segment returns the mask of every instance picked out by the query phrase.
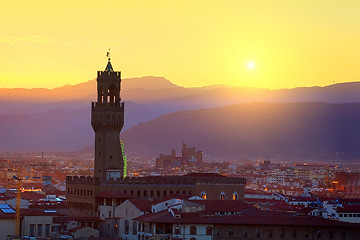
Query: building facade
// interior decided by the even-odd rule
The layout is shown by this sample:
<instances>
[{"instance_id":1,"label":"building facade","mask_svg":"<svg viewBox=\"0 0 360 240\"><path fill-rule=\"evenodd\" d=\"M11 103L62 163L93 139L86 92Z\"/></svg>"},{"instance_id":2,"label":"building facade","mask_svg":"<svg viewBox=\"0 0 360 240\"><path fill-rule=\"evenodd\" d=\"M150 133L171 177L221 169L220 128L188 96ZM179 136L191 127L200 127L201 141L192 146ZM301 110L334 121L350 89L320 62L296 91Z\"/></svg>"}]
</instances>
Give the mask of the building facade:
<instances>
[{"instance_id":1,"label":"building facade","mask_svg":"<svg viewBox=\"0 0 360 240\"><path fill-rule=\"evenodd\" d=\"M103 181L95 177L86 177L68 176L66 181L67 183L67 203L71 214L75 216L97 216L98 210L98 205L95 196L105 191L118 191L129 195L136 198L147 199L160 199L172 195L189 195L200 196L205 199L214 200L244 200L244 187L247 181L243 178L227 177L212 173L194 173L182 176L152 176L137 178L131 178Z\"/></svg>"}]
</instances>

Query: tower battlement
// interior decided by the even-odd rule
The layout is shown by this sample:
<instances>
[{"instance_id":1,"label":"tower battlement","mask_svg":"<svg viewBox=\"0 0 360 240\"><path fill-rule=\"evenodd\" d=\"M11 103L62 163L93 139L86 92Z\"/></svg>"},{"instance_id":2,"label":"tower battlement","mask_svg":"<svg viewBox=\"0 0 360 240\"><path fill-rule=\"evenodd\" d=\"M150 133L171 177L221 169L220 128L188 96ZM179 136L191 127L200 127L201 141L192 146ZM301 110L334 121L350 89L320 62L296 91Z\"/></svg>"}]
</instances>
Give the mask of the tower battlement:
<instances>
[{"instance_id":1,"label":"tower battlement","mask_svg":"<svg viewBox=\"0 0 360 240\"><path fill-rule=\"evenodd\" d=\"M105 77L103 76L110 77L108 76L112 77L116 77L121 78L121 71L116 71L112 72L108 71L97 71L97 75L98 79L100 77Z\"/></svg>"},{"instance_id":2,"label":"tower battlement","mask_svg":"<svg viewBox=\"0 0 360 240\"><path fill-rule=\"evenodd\" d=\"M189 176L185 175L181 176L156 176L138 177L118 179L108 179L102 180L96 177L86 176L67 176L66 181L67 183L76 184L102 184L141 185L172 185L176 186L187 185L208 185L212 186L217 185L246 185L246 178L229 177L225 177L220 175L213 177L203 176L200 174L194 174L193 176Z\"/></svg>"}]
</instances>

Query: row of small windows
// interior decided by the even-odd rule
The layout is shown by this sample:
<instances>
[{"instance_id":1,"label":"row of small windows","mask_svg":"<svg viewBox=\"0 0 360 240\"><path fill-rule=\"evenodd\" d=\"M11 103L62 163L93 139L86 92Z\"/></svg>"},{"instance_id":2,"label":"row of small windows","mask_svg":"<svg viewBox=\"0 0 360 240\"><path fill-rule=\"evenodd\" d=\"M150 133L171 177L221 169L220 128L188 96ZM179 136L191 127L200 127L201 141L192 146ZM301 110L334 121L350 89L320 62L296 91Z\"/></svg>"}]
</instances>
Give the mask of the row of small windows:
<instances>
[{"instance_id":1,"label":"row of small windows","mask_svg":"<svg viewBox=\"0 0 360 240\"><path fill-rule=\"evenodd\" d=\"M153 190L149 191L145 190L142 193L140 190L136 191L136 197L141 197L141 195L144 197L164 197L168 195L177 194L184 194L182 195L189 194L189 195L193 194L191 190L187 192L186 190L180 191L182 190L175 190L177 191L170 190L169 192L166 190L161 191L159 190L155 191ZM93 196L93 192L92 190L74 189L68 188L66 192L70 195L89 196ZM128 193L131 195L135 195L134 189L129 191L125 190L124 193ZM221 191L220 196L220 200L225 200L225 193ZM238 200L238 196L237 192L234 192L232 198L234 200ZM207 197L206 192L202 192L200 195L201 198L206 199ZM359 216L357 217L360 217L360 213ZM109 157L112 158L112 156ZM339 216L342 217L342 215Z\"/></svg>"},{"instance_id":2,"label":"row of small windows","mask_svg":"<svg viewBox=\"0 0 360 240\"><path fill-rule=\"evenodd\" d=\"M285 230L272 231L274 230L264 230L256 229L253 231L246 229L236 229L232 228L224 229L215 228L214 234L216 237L220 236L220 230L222 236L228 235L229 237L240 236L244 238L253 237L260 239L261 238L272 238L276 239L281 238L285 238ZM328 237L328 239L335 239L335 235L336 235L334 231L325 231L317 230L313 231L305 230L301 231L295 229L290 231L286 231L286 236L288 237L292 236L292 238L298 238L313 239L320 239L323 237ZM124 224L124 234L130 234L130 224L127 219ZM189 230L190 235L198 235L197 226L192 225ZM138 231L138 225L135 221L132 224L132 234L136 235ZM175 235L179 235L183 234L179 225L176 225L173 230ZM206 226L206 235L210 236L213 235L213 228L210 226ZM339 239L346 239L346 233L342 232L338 235ZM144 227L139 222L139 230L140 232L144 231ZM189 239L197 239L193 237Z\"/></svg>"},{"instance_id":3,"label":"row of small windows","mask_svg":"<svg viewBox=\"0 0 360 240\"><path fill-rule=\"evenodd\" d=\"M68 194L71 195L86 196L93 196L93 191L91 190L75 189L68 188L67 191Z\"/></svg>"},{"instance_id":4,"label":"row of small windows","mask_svg":"<svg viewBox=\"0 0 360 240\"><path fill-rule=\"evenodd\" d=\"M161 190L154 191L154 190L149 191L145 190L142 193L139 189L136 193L137 198L138 197L141 197L141 195L145 197L164 197L168 195L175 194L180 194L182 193L183 195L187 194L191 195L192 193L192 191L190 190L187 192L186 190L180 191L182 190L175 190L177 191L170 190L169 192L166 190L161 191ZM129 193L126 189L124 192L124 193L128 193L131 195L135 195L135 194L134 190L130 190Z\"/></svg>"},{"instance_id":5,"label":"row of small windows","mask_svg":"<svg viewBox=\"0 0 360 240\"><path fill-rule=\"evenodd\" d=\"M103 114L94 114L93 117L93 119L101 119L103 118ZM120 120L121 119L121 115L112 115L112 119L115 120L116 120L116 118ZM106 119L110 119L111 118L110 115L106 115ZM105 116L104 117L105 119Z\"/></svg>"},{"instance_id":6,"label":"row of small windows","mask_svg":"<svg viewBox=\"0 0 360 240\"><path fill-rule=\"evenodd\" d=\"M238 200L239 198L237 191L236 193L235 191L232 195L232 200ZM203 191L202 193L201 191L200 197L206 200L207 199L207 195L205 191ZM224 192L221 192L219 197L221 201L222 200L225 200L226 198L226 196Z\"/></svg>"},{"instance_id":7,"label":"row of small windows","mask_svg":"<svg viewBox=\"0 0 360 240\"><path fill-rule=\"evenodd\" d=\"M321 239L322 237L326 232L318 230L311 232L307 230L306 230L299 232L296 230L292 230L291 232L286 234L288 236L292 236L292 238L297 238L297 237L302 235L305 239L309 239L311 235L313 239ZM274 231L270 230L260 231L260 229L255 229L255 237L258 238L274 238L275 239L279 237L281 238L285 238L285 231L283 230L272 232ZM234 237L234 229L232 228L227 229L227 233L224 234L223 230L221 230L217 228L216 227L214 233L215 237L220 235L220 231L222 231L222 236L227 235L230 237ZM238 234L242 236L243 238L247 238L252 236L251 232L246 229L242 229ZM328 231L327 234L329 239L336 239L334 238L335 234L334 231ZM341 234L341 239L345 239L347 233L343 232Z\"/></svg>"},{"instance_id":8,"label":"row of small windows","mask_svg":"<svg viewBox=\"0 0 360 240\"><path fill-rule=\"evenodd\" d=\"M343 214L341 213L340 212L339 217L360 217L360 216L359 212L358 214L353 213L355 214L348 213L350 214L345 214L347 213Z\"/></svg>"}]
</instances>

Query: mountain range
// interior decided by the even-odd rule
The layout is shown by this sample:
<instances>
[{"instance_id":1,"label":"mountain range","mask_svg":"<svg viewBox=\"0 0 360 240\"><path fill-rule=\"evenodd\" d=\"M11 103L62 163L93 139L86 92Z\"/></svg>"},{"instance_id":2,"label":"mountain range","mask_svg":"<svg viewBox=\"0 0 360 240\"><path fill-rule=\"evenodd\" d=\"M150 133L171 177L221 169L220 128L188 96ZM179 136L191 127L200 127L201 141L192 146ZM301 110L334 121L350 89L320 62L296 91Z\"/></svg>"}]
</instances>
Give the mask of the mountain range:
<instances>
[{"instance_id":1,"label":"mountain range","mask_svg":"<svg viewBox=\"0 0 360 240\"><path fill-rule=\"evenodd\" d=\"M357 152L351 147L351 142L358 137L356 131L341 131L343 124L351 129L357 129L350 122L357 118L357 104L343 104L347 103L360 102L360 82L344 83L321 87L310 87L275 90L218 85L192 88L177 86L163 77L147 77L123 79L121 97L125 104L125 124L122 136L129 151L142 152L153 156L168 151L175 145L180 145L183 140L210 154L222 154L234 156L251 156L269 154L280 156L313 156L321 154L345 154L357 158ZM78 150L84 147L93 145L93 132L90 125L90 102L96 98L96 79L76 85L68 85L52 89L0 89L0 150L13 150L17 149L46 151L53 150ZM331 134L332 142L319 138ZM329 123L326 119L332 119ZM337 133L334 129L340 129Z\"/></svg>"},{"instance_id":2,"label":"mountain range","mask_svg":"<svg viewBox=\"0 0 360 240\"><path fill-rule=\"evenodd\" d=\"M124 132L122 136L127 145L127 150L145 153L149 155L155 155L161 152L169 154L172 149L181 146L182 140L190 146L194 146L208 155L217 156L230 156L239 158L264 157L269 156L284 160L298 158L304 159L339 158L360 158L360 150L358 144L360 137L360 103L333 104L327 103L248 103L219 108L181 111L165 115L147 122L138 125Z\"/></svg>"}]
</instances>

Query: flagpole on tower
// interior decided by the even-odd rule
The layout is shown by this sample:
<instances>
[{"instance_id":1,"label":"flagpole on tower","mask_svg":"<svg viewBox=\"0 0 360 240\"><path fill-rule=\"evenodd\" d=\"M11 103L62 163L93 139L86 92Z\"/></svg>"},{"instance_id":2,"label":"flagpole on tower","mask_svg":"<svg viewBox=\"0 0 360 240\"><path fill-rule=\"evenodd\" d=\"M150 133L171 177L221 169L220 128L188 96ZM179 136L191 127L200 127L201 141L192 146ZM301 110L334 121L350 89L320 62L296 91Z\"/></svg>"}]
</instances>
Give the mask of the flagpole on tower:
<instances>
[{"instance_id":1,"label":"flagpole on tower","mask_svg":"<svg viewBox=\"0 0 360 240\"><path fill-rule=\"evenodd\" d=\"M110 47L109 50L107 53L108 60L110 61Z\"/></svg>"}]
</instances>

